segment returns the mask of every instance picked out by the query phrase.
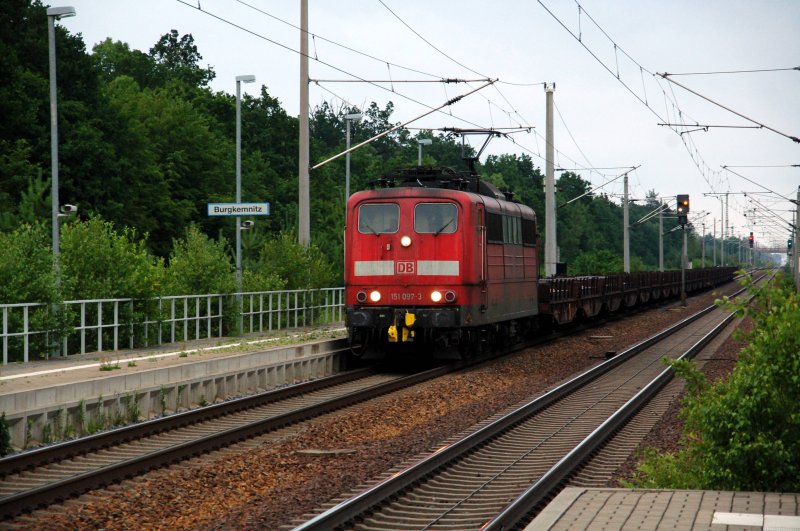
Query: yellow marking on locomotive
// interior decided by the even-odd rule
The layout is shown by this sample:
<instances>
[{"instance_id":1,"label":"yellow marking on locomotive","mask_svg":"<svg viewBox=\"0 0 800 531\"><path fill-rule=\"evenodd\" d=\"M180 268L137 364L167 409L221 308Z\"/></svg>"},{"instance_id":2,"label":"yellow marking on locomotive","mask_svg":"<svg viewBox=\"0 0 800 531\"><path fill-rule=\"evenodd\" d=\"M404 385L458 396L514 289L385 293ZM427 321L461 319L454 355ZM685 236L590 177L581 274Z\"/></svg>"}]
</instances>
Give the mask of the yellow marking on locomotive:
<instances>
[{"instance_id":1,"label":"yellow marking on locomotive","mask_svg":"<svg viewBox=\"0 0 800 531\"><path fill-rule=\"evenodd\" d=\"M413 342L415 333L411 328L415 323L416 319L415 314L410 312L406 312L405 317L405 325L402 332L402 338L403 342Z\"/></svg>"},{"instance_id":2,"label":"yellow marking on locomotive","mask_svg":"<svg viewBox=\"0 0 800 531\"><path fill-rule=\"evenodd\" d=\"M401 326L400 334L398 334L398 328L397 324L390 325L387 332L387 338L389 342L394 343L399 341L404 342L413 342L415 335L415 331L410 328L415 324L416 318L414 313L406 312L404 319L404 326Z\"/></svg>"}]
</instances>

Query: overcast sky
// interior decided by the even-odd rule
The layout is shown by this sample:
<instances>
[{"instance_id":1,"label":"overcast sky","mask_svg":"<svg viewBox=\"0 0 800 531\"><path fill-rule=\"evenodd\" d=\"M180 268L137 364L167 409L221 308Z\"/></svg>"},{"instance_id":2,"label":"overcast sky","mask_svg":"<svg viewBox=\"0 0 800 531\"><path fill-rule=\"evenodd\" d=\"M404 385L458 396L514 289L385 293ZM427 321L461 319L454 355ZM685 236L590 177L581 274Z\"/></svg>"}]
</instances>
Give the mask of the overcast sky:
<instances>
[{"instance_id":1,"label":"overcast sky","mask_svg":"<svg viewBox=\"0 0 800 531\"><path fill-rule=\"evenodd\" d=\"M729 192L731 222L737 235L755 231L757 243L785 245L790 230L774 216L791 221L793 204L767 191L795 199L800 181L800 168L774 166L800 165L800 145L783 135L800 137L800 70L728 74L674 76L673 80L772 129L726 128L666 127L658 123L740 126L756 125L720 108L653 74L800 68L800 0L541 0L403 0L309 0L310 67L312 107L328 100L336 109L344 101L357 106L395 104L392 122L405 122L483 84L477 80L467 84L401 83L410 80L498 78L499 82L415 123L410 127L533 127L535 131L492 141L486 153L527 153L544 170L545 94L541 82L554 83L556 167L571 168L641 167L630 174L631 198L642 198L649 189L666 198L681 193L691 194L692 210L710 212L703 220L709 233L715 217L719 234L720 200L702 194ZM145 52L174 27L180 34L191 33L206 64L216 71L213 89L235 93L235 75L254 74L258 83L243 86L246 93L257 94L263 84L292 116L299 113L299 0L137 0L67 0L52 5L74 5L78 16L60 21L73 33L82 33L88 49L108 37ZM626 170L601 169L577 171L596 187ZM621 178L602 190L622 194ZM342 83L359 78L378 83Z\"/></svg>"}]
</instances>

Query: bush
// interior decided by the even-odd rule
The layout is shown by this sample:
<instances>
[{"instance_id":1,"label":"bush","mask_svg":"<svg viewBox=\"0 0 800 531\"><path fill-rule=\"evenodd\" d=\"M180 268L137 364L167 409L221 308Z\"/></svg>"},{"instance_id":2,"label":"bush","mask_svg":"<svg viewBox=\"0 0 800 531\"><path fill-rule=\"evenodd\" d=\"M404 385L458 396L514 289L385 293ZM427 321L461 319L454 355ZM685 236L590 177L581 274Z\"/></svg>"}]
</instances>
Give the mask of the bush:
<instances>
[{"instance_id":1,"label":"bush","mask_svg":"<svg viewBox=\"0 0 800 531\"><path fill-rule=\"evenodd\" d=\"M312 244L308 247L299 244L295 235L290 232L281 232L267 241L261 249L254 273L266 277L278 277L286 282L285 289L301 289L324 288L333 286L335 275L328 260L318 248Z\"/></svg>"},{"instance_id":2,"label":"bush","mask_svg":"<svg viewBox=\"0 0 800 531\"><path fill-rule=\"evenodd\" d=\"M4 411L0 416L0 458L8 454L12 451L11 438L9 427L6 418Z\"/></svg>"},{"instance_id":3,"label":"bush","mask_svg":"<svg viewBox=\"0 0 800 531\"><path fill-rule=\"evenodd\" d=\"M27 225L23 224L10 233L0 233L0 303L20 303L27 302L44 304L29 311L28 320L29 330L56 330L56 334L42 334L30 337L29 351L31 356L44 358L48 353L57 350L57 333L66 333L68 317L62 306L58 312L51 311L63 300L61 293L56 287L49 227L42 224ZM8 340L9 361L22 361L24 356L23 339L19 337L13 337ZM9 310L7 326L10 332L21 332L23 328L23 311L19 308Z\"/></svg>"},{"instance_id":4,"label":"bush","mask_svg":"<svg viewBox=\"0 0 800 531\"><path fill-rule=\"evenodd\" d=\"M43 224L28 225L24 224L9 233L0 232L0 303L36 302L53 303L61 300L55 288L52 249L48 227Z\"/></svg>"},{"instance_id":5,"label":"bush","mask_svg":"<svg viewBox=\"0 0 800 531\"><path fill-rule=\"evenodd\" d=\"M226 240L214 241L201 232L195 225L188 228L184 239L174 241L167 271L165 295L180 295L231 294L236 291L236 282L234 269L226 249ZM225 317L222 330L215 330L215 321L210 324L211 330L205 329L206 324L201 324L201 334L215 335L219 334L238 333L237 307L232 296L226 296L223 301L222 313ZM186 310L186 317L200 317L208 313L204 303L197 310L192 303ZM164 306L163 319L169 315L168 306ZM215 302L210 311L215 314L218 310ZM184 310L179 307L177 318L183 316ZM184 339L189 339L186 328L183 329Z\"/></svg>"},{"instance_id":6,"label":"bush","mask_svg":"<svg viewBox=\"0 0 800 531\"><path fill-rule=\"evenodd\" d=\"M170 255L165 294L175 295L196 294L226 294L235 292L236 288L234 269L227 252L225 240L213 241L192 224L187 230L184 239L174 241L173 250Z\"/></svg>"},{"instance_id":7,"label":"bush","mask_svg":"<svg viewBox=\"0 0 800 531\"><path fill-rule=\"evenodd\" d=\"M117 306L105 303L102 307L104 323L112 323L116 317L123 322L132 321L140 324L145 317L154 315L157 304L153 299L159 294L164 276L163 260L155 258L147 249L145 240L139 238L135 230L128 228L117 231L112 223L96 216L87 220L65 224L62 230L62 283L66 297L70 300L103 299L138 299L134 304L124 303ZM118 330L120 344L126 344L132 330L137 343L144 341L144 326L138 326L134 328L124 327ZM100 308L93 303L84 308L86 322L93 323L98 321L97 313ZM72 350L77 349L81 342L79 333L75 332L68 337L68 347ZM115 335L111 328L103 331L103 343L108 344L112 343ZM89 344L94 344L98 333L95 329L84 333Z\"/></svg>"},{"instance_id":8,"label":"bush","mask_svg":"<svg viewBox=\"0 0 800 531\"><path fill-rule=\"evenodd\" d=\"M131 298L146 299L158 295L163 277L163 262L153 257L147 250L145 240L138 238L136 231L127 227L118 232L111 223L99 217L93 217L86 221L65 225L62 230L61 248L62 280L67 299Z\"/></svg>"},{"instance_id":9,"label":"bush","mask_svg":"<svg viewBox=\"0 0 800 531\"><path fill-rule=\"evenodd\" d=\"M728 379L710 387L695 368L686 363L674 363L680 375L689 377L691 383L682 413L685 423L683 438L686 447L676 455L650 455L639 468L640 478L632 484L643 487L792 492L800 491L800 413L797 408L800 398L800 301L794 288L779 277L773 285L755 288L747 276L743 282L755 295L754 303L749 307L743 302L720 301L720 305L753 318L754 326L746 338L748 345L742 350L736 367Z\"/></svg>"},{"instance_id":10,"label":"bush","mask_svg":"<svg viewBox=\"0 0 800 531\"><path fill-rule=\"evenodd\" d=\"M264 273L259 270L244 269L242 276L243 292L276 291L285 289L286 284L286 280L279 277L274 273Z\"/></svg>"}]
</instances>

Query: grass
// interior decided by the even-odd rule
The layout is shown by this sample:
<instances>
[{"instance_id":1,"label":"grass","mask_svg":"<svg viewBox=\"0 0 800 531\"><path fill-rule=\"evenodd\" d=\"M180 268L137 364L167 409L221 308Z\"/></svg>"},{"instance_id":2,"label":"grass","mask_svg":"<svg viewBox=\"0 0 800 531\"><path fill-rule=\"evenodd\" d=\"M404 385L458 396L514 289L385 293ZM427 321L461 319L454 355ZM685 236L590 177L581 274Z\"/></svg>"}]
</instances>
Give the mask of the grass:
<instances>
[{"instance_id":1,"label":"grass","mask_svg":"<svg viewBox=\"0 0 800 531\"><path fill-rule=\"evenodd\" d=\"M109 359L105 358L101 358L99 370L102 371L111 371L121 369L120 365L118 360L112 363Z\"/></svg>"}]
</instances>

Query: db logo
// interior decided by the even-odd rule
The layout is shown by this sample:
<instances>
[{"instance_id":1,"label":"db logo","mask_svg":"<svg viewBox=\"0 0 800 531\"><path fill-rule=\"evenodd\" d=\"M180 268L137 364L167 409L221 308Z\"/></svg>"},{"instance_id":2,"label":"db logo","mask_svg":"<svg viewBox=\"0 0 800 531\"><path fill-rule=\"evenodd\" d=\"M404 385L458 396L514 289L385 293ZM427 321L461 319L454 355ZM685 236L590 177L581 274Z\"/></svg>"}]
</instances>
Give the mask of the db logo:
<instances>
[{"instance_id":1,"label":"db logo","mask_svg":"<svg viewBox=\"0 0 800 531\"><path fill-rule=\"evenodd\" d=\"M396 274L415 274L415 261L397 261L396 264Z\"/></svg>"}]
</instances>

